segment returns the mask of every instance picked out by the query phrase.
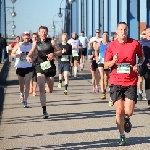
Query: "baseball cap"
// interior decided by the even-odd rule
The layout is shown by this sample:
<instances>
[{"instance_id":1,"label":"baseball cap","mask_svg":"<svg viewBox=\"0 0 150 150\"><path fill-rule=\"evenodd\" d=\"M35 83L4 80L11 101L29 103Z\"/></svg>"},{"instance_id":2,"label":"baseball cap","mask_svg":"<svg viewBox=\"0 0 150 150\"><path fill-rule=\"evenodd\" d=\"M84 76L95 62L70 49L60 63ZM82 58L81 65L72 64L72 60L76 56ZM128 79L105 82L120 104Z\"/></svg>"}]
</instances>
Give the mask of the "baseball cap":
<instances>
[{"instance_id":1,"label":"baseball cap","mask_svg":"<svg viewBox=\"0 0 150 150\"><path fill-rule=\"evenodd\" d=\"M30 33L26 31L25 32L24 31L22 35L25 36L30 36Z\"/></svg>"}]
</instances>

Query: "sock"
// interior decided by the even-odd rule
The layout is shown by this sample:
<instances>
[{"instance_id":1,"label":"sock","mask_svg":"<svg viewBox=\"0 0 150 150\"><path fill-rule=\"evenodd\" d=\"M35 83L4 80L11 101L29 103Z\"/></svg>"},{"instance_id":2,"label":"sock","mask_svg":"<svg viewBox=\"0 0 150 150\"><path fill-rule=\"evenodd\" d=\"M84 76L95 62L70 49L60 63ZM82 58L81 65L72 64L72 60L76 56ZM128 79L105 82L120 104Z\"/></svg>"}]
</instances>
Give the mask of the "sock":
<instances>
[{"instance_id":1,"label":"sock","mask_svg":"<svg viewBox=\"0 0 150 150\"><path fill-rule=\"evenodd\" d=\"M144 92L140 91L139 90L139 94L142 94Z\"/></svg>"},{"instance_id":2,"label":"sock","mask_svg":"<svg viewBox=\"0 0 150 150\"><path fill-rule=\"evenodd\" d=\"M74 67L74 77L77 77L77 67Z\"/></svg>"},{"instance_id":3,"label":"sock","mask_svg":"<svg viewBox=\"0 0 150 150\"><path fill-rule=\"evenodd\" d=\"M21 96L24 96L24 93L20 93Z\"/></svg>"},{"instance_id":4,"label":"sock","mask_svg":"<svg viewBox=\"0 0 150 150\"><path fill-rule=\"evenodd\" d=\"M43 115L46 111L46 106L41 107L43 108Z\"/></svg>"},{"instance_id":5,"label":"sock","mask_svg":"<svg viewBox=\"0 0 150 150\"><path fill-rule=\"evenodd\" d=\"M125 136L124 132L123 134L120 134L120 137L125 137Z\"/></svg>"},{"instance_id":6,"label":"sock","mask_svg":"<svg viewBox=\"0 0 150 150\"><path fill-rule=\"evenodd\" d=\"M150 105L150 100L148 100L148 105Z\"/></svg>"},{"instance_id":7,"label":"sock","mask_svg":"<svg viewBox=\"0 0 150 150\"><path fill-rule=\"evenodd\" d=\"M68 84L65 85L65 90L67 90Z\"/></svg>"},{"instance_id":8,"label":"sock","mask_svg":"<svg viewBox=\"0 0 150 150\"><path fill-rule=\"evenodd\" d=\"M62 83L62 80L59 80L59 83Z\"/></svg>"}]
</instances>

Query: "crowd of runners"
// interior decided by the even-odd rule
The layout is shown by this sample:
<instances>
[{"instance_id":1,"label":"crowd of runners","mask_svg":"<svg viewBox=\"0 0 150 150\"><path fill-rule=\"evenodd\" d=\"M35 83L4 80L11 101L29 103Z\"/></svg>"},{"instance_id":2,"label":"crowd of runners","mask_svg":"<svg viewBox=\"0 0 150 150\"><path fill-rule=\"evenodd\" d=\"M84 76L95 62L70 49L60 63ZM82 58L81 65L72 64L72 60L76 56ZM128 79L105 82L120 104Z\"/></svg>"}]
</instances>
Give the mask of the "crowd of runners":
<instances>
[{"instance_id":1,"label":"crowd of runners","mask_svg":"<svg viewBox=\"0 0 150 150\"><path fill-rule=\"evenodd\" d=\"M126 141L124 132L130 132L132 125L130 121L130 117L133 113L136 102L143 99L143 88L142 90L143 80L145 80L145 90L146 98L148 101L148 108L150 108L150 50L149 52L150 44L150 29L145 29L142 33L142 39L139 41L129 38L128 37L128 25L124 22L120 22L117 26L115 34L111 40L109 40L108 32L104 31L100 37L100 29L96 29L94 37L87 38L82 30L79 37L74 31L72 34L70 40L66 32L62 34L62 42L58 44L55 38L47 38L48 32L48 28L45 26L39 26L38 32L31 34L28 32L24 32L21 37L17 36L15 41L9 46L9 50L12 50L11 55L15 60L16 74L18 75L20 95L19 99L24 108L28 108L28 101L29 93L37 97L37 85L39 88L39 96L41 103L43 118L46 119L49 115L46 109L46 93L53 93L54 77L56 74L56 62L57 60L59 77L58 88L62 88L62 82L64 79L64 90L63 94L65 95L69 94L68 90L69 82L69 75L73 76L76 81L78 78L78 71L84 71L86 58L87 54L90 61L89 71L90 69L92 80L92 93L100 93L100 100L106 100L106 91L110 92L109 102L109 106L115 106L116 112L116 121L120 134L119 146L125 145ZM29 38L32 37L32 40Z\"/></svg>"}]
</instances>

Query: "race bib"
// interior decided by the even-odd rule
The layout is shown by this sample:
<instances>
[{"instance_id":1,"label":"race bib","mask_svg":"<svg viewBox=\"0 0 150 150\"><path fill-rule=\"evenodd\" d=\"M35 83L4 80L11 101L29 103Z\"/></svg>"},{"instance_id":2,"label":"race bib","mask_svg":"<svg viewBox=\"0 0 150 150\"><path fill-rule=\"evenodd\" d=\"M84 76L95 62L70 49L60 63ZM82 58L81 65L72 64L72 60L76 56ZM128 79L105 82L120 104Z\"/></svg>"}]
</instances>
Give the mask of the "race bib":
<instances>
[{"instance_id":1,"label":"race bib","mask_svg":"<svg viewBox=\"0 0 150 150\"><path fill-rule=\"evenodd\" d=\"M62 55L61 61L69 61L69 56L67 55Z\"/></svg>"},{"instance_id":2,"label":"race bib","mask_svg":"<svg viewBox=\"0 0 150 150\"><path fill-rule=\"evenodd\" d=\"M44 70L51 68L51 66L50 61L46 61L42 63L40 63L40 66L43 71Z\"/></svg>"},{"instance_id":3,"label":"race bib","mask_svg":"<svg viewBox=\"0 0 150 150\"><path fill-rule=\"evenodd\" d=\"M25 56L20 57L20 61L22 61L22 62L26 61L26 55L23 55Z\"/></svg>"},{"instance_id":4,"label":"race bib","mask_svg":"<svg viewBox=\"0 0 150 150\"><path fill-rule=\"evenodd\" d=\"M130 63L118 63L117 66L117 73L125 73L130 74Z\"/></svg>"},{"instance_id":5,"label":"race bib","mask_svg":"<svg viewBox=\"0 0 150 150\"><path fill-rule=\"evenodd\" d=\"M78 52L73 52L72 54L73 58L75 56L79 56Z\"/></svg>"}]
</instances>

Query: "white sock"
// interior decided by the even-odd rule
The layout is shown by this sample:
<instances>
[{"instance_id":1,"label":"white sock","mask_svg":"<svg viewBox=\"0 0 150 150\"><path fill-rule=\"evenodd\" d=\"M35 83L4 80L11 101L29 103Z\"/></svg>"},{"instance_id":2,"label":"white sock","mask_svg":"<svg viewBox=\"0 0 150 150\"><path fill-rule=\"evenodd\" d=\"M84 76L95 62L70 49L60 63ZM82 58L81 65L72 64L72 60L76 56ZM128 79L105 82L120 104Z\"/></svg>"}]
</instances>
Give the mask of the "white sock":
<instances>
[{"instance_id":1,"label":"white sock","mask_svg":"<svg viewBox=\"0 0 150 150\"><path fill-rule=\"evenodd\" d=\"M76 78L77 74L77 67L75 65L74 70L74 75Z\"/></svg>"}]
</instances>

